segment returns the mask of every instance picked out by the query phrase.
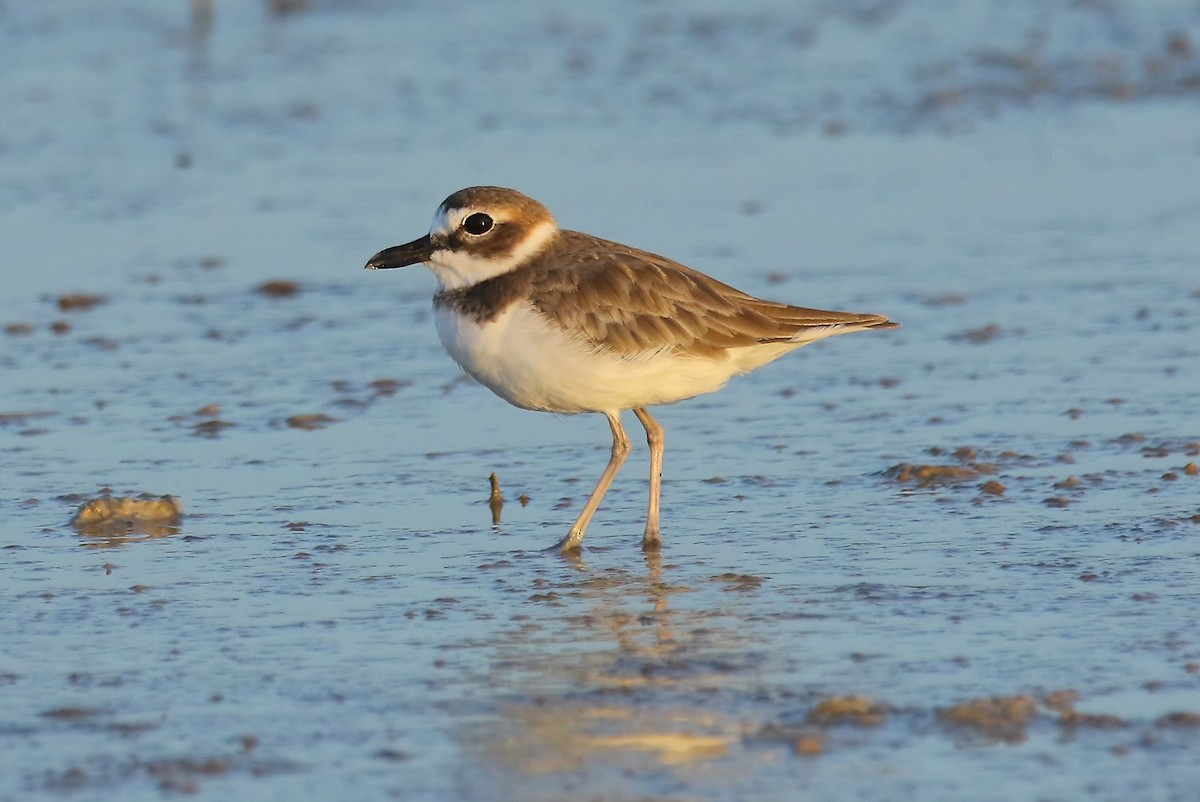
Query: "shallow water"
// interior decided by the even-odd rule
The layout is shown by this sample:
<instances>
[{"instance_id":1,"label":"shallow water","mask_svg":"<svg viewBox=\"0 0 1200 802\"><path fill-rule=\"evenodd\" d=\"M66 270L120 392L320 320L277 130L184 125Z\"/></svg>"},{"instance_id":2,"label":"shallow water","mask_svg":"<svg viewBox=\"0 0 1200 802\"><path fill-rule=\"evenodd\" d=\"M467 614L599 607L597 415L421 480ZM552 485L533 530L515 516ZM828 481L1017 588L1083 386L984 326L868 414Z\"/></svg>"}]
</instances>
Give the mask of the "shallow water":
<instances>
[{"instance_id":1,"label":"shallow water","mask_svg":"<svg viewBox=\"0 0 1200 802\"><path fill-rule=\"evenodd\" d=\"M0 5L0 100L19 123L0 134L0 264L8 280L0 304L0 548L0 798L228 798L609 799L1189 799L1199 779L1200 689L1198 518L1200 254L1196 77L1200 15L1191 4L980 4L952 13L923 4L707 6L690 12L638 2L572 13L528 2L493 10L363 0L273 14L258 4L217 5L209 28L179 3ZM417 237L446 193L475 182L514 185L545 201L565 225L669 254L755 293L815 306L887 313L904 328L826 341L658 416L667 430L663 555L640 553L647 457L640 442L595 520L578 563L540 552L563 534L608 458L607 427L599 416L559 417L516 411L460 377L433 333L426 271L362 272L376 249ZM177 495L188 514L177 531L118 537L83 536L67 525L77 505L103 491ZM954 706L995 696L1018 715L955 724ZM968 469L949 483L897 480L901 463ZM495 471L506 495L500 526L490 525L487 476ZM89 308L59 309L68 292L104 296ZM288 424L297 415L326 415L310 429Z\"/></svg>"}]
</instances>

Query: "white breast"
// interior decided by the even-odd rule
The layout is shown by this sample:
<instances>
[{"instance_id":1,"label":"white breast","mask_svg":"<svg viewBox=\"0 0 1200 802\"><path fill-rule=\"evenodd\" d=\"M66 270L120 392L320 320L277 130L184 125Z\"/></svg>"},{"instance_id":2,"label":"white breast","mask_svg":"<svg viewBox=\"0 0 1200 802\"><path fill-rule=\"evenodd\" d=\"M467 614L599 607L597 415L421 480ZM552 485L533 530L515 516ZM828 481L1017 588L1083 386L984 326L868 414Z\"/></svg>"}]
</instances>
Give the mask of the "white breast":
<instances>
[{"instance_id":1,"label":"white breast","mask_svg":"<svg viewBox=\"0 0 1200 802\"><path fill-rule=\"evenodd\" d=\"M440 339L449 354L471 376L509 402L521 408L562 413L614 411L674 402L721 388L731 376L749 369L734 353L715 360L680 356L665 352L651 352L632 358L601 351L585 341L570 337L527 304L516 304L493 320L480 323L442 307L435 310L435 320Z\"/></svg>"}]
</instances>

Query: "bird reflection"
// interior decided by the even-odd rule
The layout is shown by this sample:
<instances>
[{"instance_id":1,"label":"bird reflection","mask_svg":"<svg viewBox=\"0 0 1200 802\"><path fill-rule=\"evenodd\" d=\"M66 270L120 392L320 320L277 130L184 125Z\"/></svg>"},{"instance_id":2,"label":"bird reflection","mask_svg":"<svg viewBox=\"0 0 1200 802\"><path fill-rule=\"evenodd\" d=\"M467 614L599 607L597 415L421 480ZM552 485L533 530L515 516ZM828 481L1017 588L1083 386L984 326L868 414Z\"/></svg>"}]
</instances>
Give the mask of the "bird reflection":
<instances>
[{"instance_id":1,"label":"bird reflection","mask_svg":"<svg viewBox=\"0 0 1200 802\"><path fill-rule=\"evenodd\" d=\"M743 669L748 640L722 623L730 619L725 609L677 609L671 604L675 595L700 589L670 582L671 567L663 564L660 553L645 553L645 572L632 573L622 568L591 570L580 560L564 564L573 570L553 581L538 581L539 599L557 599L559 606L578 609L581 598L585 609L557 619L522 620L518 634L500 638L490 676L509 675L517 681L513 690L524 700L502 710L500 726L473 730L468 738L500 765L529 775L584 770L591 772L637 765L677 766L720 757L744 737L742 722L714 713L708 700Z\"/></svg>"}]
</instances>

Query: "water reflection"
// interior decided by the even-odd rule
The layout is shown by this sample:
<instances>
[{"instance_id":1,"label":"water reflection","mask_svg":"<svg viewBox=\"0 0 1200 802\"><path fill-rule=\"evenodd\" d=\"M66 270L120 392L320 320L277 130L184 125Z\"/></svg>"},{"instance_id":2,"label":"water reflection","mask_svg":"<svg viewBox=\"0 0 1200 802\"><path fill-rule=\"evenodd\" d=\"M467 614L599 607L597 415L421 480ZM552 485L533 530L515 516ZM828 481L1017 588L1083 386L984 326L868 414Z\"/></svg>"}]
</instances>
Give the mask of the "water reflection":
<instances>
[{"instance_id":1,"label":"water reflection","mask_svg":"<svg viewBox=\"0 0 1200 802\"><path fill-rule=\"evenodd\" d=\"M210 72L210 43L214 22L215 12L213 0L191 0L190 9L190 23L187 34L187 49L188 53L187 72L190 77L195 78L207 76Z\"/></svg>"},{"instance_id":2,"label":"water reflection","mask_svg":"<svg viewBox=\"0 0 1200 802\"><path fill-rule=\"evenodd\" d=\"M80 530L80 534L85 538L81 543L84 548L91 549L114 548L134 543L146 542L152 540L178 534L182 531L181 527L170 525L154 523L144 523L135 527L131 527L122 531L96 531Z\"/></svg>"},{"instance_id":3,"label":"water reflection","mask_svg":"<svg viewBox=\"0 0 1200 802\"><path fill-rule=\"evenodd\" d=\"M644 574L615 569L598 573L588 570L581 559L570 563L577 573L555 582L554 592L565 609L582 600L584 609L555 621L523 622L516 631L502 637L490 673L512 689L512 702L502 707L494 725L471 732L466 739L503 773L531 776L587 771L590 782L618 781L623 772L644 768L677 767L724 757L745 735L743 723L719 710L719 691L746 667L746 642L734 630L712 623L729 615L721 609L681 609L672 603L695 589L671 582L659 554L646 554Z\"/></svg>"}]
</instances>

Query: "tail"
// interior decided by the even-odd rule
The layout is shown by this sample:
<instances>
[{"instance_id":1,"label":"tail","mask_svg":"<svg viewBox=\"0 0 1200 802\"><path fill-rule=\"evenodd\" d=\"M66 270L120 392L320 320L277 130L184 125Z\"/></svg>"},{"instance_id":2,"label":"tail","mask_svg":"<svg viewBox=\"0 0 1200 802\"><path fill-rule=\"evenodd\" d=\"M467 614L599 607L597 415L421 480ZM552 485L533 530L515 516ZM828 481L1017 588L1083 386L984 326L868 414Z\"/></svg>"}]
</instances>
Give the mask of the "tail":
<instances>
[{"instance_id":1,"label":"tail","mask_svg":"<svg viewBox=\"0 0 1200 802\"><path fill-rule=\"evenodd\" d=\"M901 325L883 315L871 314L865 314L860 316L865 319L853 330L880 329L890 329L897 328Z\"/></svg>"},{"instance_id":2,"label":"tail","mask_svg":"<svg viewBox=\"0 0 1200 802\"><path fill-rule=\"evenodd\" d=\"M788 306L771 310L771 316L789 335L785 337L765 338L761 342L786 342L805 343L832 336L871 329L887 329L896 328L900 325L883 315L867 313L849 313Z\"/></svg>"}]
</instances>

